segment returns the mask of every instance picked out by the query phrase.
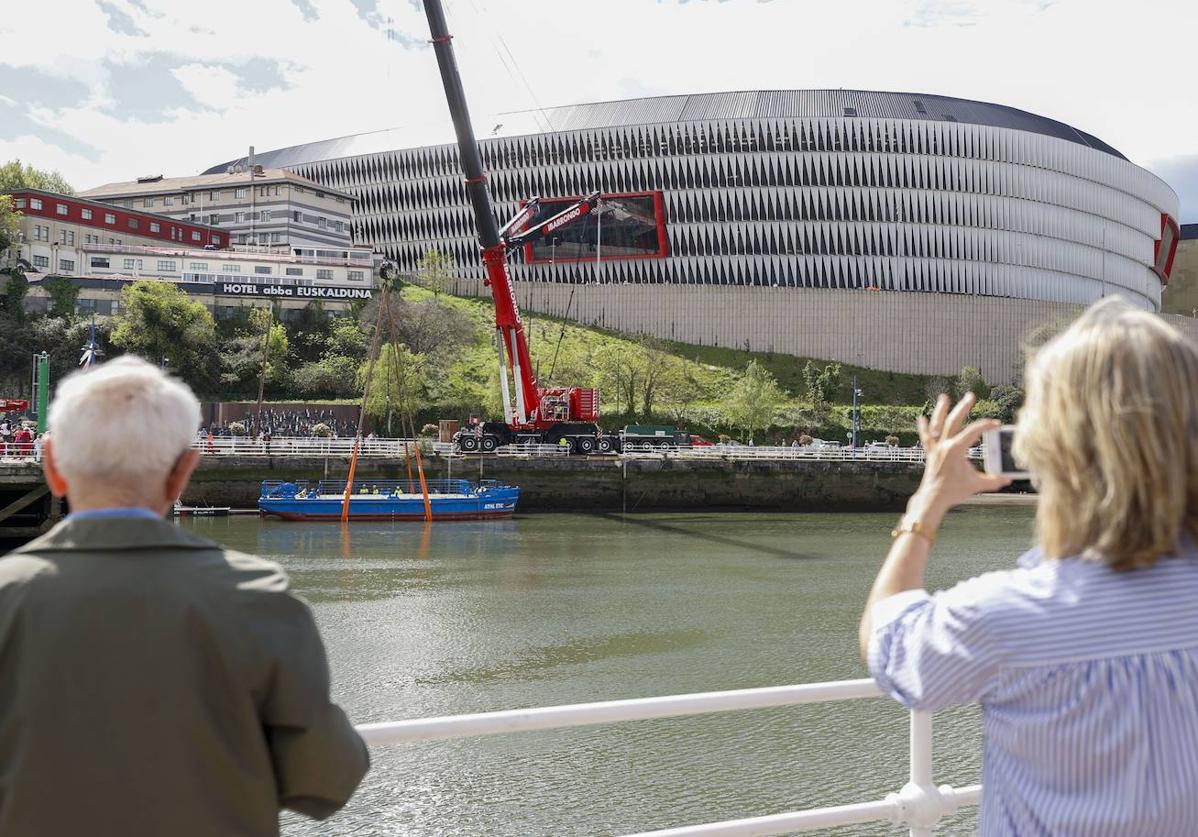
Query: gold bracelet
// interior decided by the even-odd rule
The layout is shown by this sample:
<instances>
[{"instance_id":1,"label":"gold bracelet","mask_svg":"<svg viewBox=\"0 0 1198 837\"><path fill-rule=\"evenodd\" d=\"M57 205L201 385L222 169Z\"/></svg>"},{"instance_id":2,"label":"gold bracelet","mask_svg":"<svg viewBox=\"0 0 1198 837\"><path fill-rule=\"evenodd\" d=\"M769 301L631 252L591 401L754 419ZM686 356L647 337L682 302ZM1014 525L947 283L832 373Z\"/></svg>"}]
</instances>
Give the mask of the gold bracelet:
<instances>
[{"instance_id":1,"label":"gold bracelet","mask_svg":"<svg viewBox=\"0 0 1198 837\"><path fill-rule=\"evenodd\" d=\"M929 527L925 526L922 522L917 519L907 522L905 518L901 518L898 526L891 531L891 538L897 538L901 535L909 533L923 538L927 541L930 549L936 543L936 533Z\"/></svg>"}]
</instances>

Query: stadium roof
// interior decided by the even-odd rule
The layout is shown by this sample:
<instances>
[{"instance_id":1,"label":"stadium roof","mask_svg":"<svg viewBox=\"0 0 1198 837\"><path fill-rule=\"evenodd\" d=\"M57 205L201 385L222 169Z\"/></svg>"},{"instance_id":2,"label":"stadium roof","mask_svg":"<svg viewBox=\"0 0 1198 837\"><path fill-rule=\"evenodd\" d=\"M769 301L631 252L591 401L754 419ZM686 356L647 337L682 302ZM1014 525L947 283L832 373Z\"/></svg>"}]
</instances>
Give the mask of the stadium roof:
<instances>
[{"instance_id":1,"label":"stadium roof","mask_svg":"<svg viewBox=\"0 0 1198 837\"><path fill-rule=\"evenodd\" d=\"M1061 122L1007 106L937 95L836 89L751 91L666 96L592 103L506 113L475 120L475 135L481 139L543 133L654 124L734 119L757 119L802 117L846 117L949 121L1016 129L1064 139L1125 159L1120 152L1093 136ZM419 124L313 142L256 154L255 161L267 167L285 167L342 158L453 142L453 132L447 121L431 125ZM243 157L208 168L205 174L224 172L228 166L245 162Z\"/></svg>"}]
</instances>

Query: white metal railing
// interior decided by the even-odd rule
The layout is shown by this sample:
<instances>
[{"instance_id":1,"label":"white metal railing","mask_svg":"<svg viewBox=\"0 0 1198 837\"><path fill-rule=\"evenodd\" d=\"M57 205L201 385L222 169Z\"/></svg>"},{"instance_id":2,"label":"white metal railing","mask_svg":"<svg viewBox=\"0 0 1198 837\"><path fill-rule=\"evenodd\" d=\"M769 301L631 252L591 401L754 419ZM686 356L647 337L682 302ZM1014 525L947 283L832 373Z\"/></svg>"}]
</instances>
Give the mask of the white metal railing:
<instances>
[{"instance_id":1,"label":"white metal railing","mask_svg":"<svg viewBox=\"0 0 1198 837\"><path fill-rule=\"evenodd\" d=\"M790 460L896 462L923 463L925 451L918 447L883 447L849 448L845 447L717 445L709 446L626 451L621 454L596 454L602 456L617 456L628 459L731 460ZM222 436L210 439L198 437L192 446L206 455L349 456L353 451L354 437L273 437L269 443L250 437ZM566 446L546 444L521 444L504 446L482 454L507 457L562 456L570 454ZM403 457L405 440L410 451L418 440L408 439L375 438L363 440L359 455L366 457ZM447 457L464 456L453 443L424 441L420 440L422 452ZM981 447L970 450L971 459L981 459Z\"/></svg>"},{"instance_id":2,"label":"white metal railing","mask_svg":"<svg viewBox=\"0 0 1198 837\"><path fill-rule=\"evenodd\" d=\"M574 727L836 701L875 698L883 695L871 679L793 685L510 710L359 725L357 729L369 745L386 745ZM773 835L870 822L888 822L907 826L912 837L928 836L939 821L962 807L977 804L982 790L980 784L957 788L947 785L936 786L933 779L932 714L913 710L910 714L909 781L900 789L887 795L884 799L734 820L706 823L642 833L636 837L747 837L751 835Z\"/></svg>"}]
</instances>

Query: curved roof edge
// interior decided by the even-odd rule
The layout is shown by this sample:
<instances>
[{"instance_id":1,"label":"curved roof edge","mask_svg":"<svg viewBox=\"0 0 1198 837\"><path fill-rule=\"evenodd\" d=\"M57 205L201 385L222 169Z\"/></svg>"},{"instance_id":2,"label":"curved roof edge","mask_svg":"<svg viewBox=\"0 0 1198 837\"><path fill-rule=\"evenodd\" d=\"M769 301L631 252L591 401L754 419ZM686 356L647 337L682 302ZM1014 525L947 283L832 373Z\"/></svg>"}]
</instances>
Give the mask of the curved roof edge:
<instances>
[{"instance_id":1,"label":"curved roof edge","mask_svg":"<svg viewBox=\"0 0 1198 837\"><path fill-rule=\"evenodd\" d=\"M1098 138L1062 122L1004 105L930 94L835 89L831 90L772 90L673 95L636 99L607 101L504 113L475 119L475 135L480 139L663 123L734 119L759 119L800 117L883 118L956 122L1021 130L1066 140L1127 160L1124 155ZM256 154L255 162L270 167L285 167L368 154L452 143L453 131L448 122L406 126L306 143ZM246 162L244 156L211 167L203 174L222 173L228 166Z\"/></svg>"}]
</instances>

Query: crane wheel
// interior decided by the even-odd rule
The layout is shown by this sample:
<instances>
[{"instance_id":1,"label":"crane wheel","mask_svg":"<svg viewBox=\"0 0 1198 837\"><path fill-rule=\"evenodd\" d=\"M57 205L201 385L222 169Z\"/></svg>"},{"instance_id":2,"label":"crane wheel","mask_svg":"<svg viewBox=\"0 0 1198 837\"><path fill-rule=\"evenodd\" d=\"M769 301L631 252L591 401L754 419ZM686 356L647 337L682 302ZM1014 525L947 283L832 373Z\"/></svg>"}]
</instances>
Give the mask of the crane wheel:
<instances>
[{"instance_id":1,"label":"crane wheel","mask_svg":"<svg viewBox=\"0 0 1198 837\"><path fill-rule=\"evenodd\" d=\"M583 436L576 439L576 446L577 452L584 455L588 455L594 453L596 449L596 440L591 437L587 437Z\"/></svg>"},{"instance_id":2,"label":"crane wheel","mask_svg":"<svg viewBox=\"0 0 1198 837\"><path fill-rule=\"evenodd\" d=\"M473 436L463 436L459 438L459 447L464 452L474 452L478 450L479 442L478 438Z\"/></svg>"},{"instance_id":3,"label":"crane wheel","mask_svg":"<svg viewBox=\"0 0 1198 837\"><path fill-rule=\"evenodd\" d=\"M613 452L614 448L612 440L607 437L601 437L598 441L598 449L600 453L609 454Z\"/></svg>"},{"instance_id":4,"label":"crane wheel","mask_svg":"<svg viewBox=\"0 0 1198 837\"><path fill-rule=\"evenodd\" d=\"M496 437L489 435L482 436L481 445L481 449L485 452L492 452L496 450L498 446L498 440Z\"/></svg>"}]
</instances>

